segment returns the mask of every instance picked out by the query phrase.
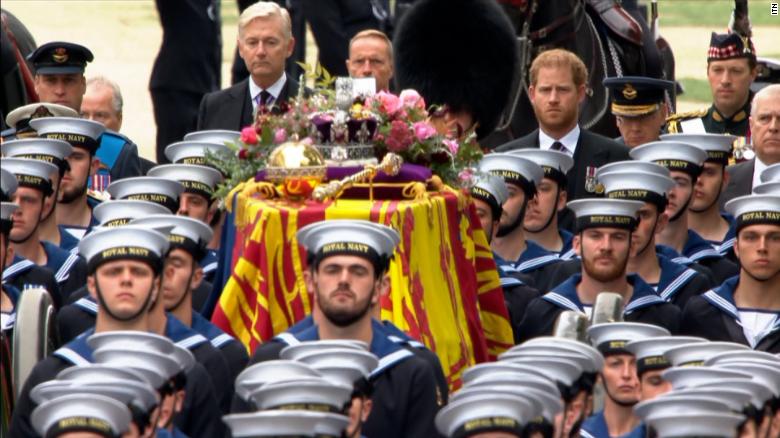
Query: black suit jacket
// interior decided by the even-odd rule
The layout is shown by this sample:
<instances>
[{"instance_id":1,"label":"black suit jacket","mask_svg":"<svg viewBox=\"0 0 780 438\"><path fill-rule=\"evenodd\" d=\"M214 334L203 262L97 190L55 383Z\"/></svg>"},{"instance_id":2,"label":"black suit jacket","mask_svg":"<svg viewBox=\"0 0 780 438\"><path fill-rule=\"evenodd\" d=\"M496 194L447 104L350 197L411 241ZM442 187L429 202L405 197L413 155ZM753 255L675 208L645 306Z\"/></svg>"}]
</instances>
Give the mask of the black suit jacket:
<instances>
[{"instance_id":1,"label":"black suit jacket","mask_svg":"<svg viewBox=\"0 0 780 438\"><path fill-rule=\"evenodd\" d=\"M238 131L252 123L252 117L253 109L249 92L248 78L226 89L206 94L201 101L198 117L197 130L224 129ZM288 77L276 102L285 102L292 96L298 95L299 83L292 78Z\"/></svg>"},{"instance_id":2,"label":"black suit jacket","mask_svg":"<svg viewBox=\"0 0 780 438\"><path fill-rule=\"evenodd\" d=\"M729 174L729 181L727 186L721 194L719 201L721 210L727 201L737 197L751 194L752 190L752 184L755 165L755 159L754 159L726 167Z\"/></svg>"}]
</instances>

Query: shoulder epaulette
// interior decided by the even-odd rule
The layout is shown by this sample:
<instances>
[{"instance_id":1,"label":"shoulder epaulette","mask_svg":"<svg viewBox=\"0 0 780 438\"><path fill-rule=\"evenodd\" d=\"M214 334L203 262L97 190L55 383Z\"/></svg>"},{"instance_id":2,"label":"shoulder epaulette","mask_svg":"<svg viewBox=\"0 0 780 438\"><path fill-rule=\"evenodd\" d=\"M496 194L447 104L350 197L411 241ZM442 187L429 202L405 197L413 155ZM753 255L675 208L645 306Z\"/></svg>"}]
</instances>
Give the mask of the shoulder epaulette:
<instances>
[{"instance_id":1,"label":"shoulder epaulette","mask_svg":"<svg viewBox=\"0 0 780 438\"><path fill-rule=\"evenodd\" d=\"M667 117L666 122L690 119L703 117L707 114L708 108L705 108L696 110L677 113L671 115Z\"/></svg>"}]
</instances>

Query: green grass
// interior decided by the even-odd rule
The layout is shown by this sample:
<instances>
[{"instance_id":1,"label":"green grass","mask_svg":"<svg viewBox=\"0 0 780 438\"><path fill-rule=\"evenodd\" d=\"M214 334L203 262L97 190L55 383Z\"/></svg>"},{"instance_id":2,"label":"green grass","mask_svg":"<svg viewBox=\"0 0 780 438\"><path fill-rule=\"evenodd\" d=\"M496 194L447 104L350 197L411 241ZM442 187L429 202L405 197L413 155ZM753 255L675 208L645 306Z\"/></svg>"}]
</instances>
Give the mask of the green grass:
<instances>
[{"instance_id":1,"label":"green grass","mask_svg":"<svg viewBox=\"0 0 780 438\"><path fill-rule=\"evenodd\" d=\"M708 81L706 79L692 78L685 77L687 78L678 78L684 87L684 94L679 98L686 101L701 102L711 102L711 93Z\"/></svg>"},{"instance_id":2,"label":"green grass","mask_svg":"<svg viewBox=\"0 0 780 438\"><path fill-rule=\"evenodd\" d=\"M661 29L668 26L703 26L710 27L717 31L724 31L729 21L734 4L733 0L659 0L658 5ZM780 16L770 16L770 4L778 0L749 0L749 9L752 26L780 26ZM643 2L649 5L650 1L646 0Z\"/></svg>"}]
</instances>

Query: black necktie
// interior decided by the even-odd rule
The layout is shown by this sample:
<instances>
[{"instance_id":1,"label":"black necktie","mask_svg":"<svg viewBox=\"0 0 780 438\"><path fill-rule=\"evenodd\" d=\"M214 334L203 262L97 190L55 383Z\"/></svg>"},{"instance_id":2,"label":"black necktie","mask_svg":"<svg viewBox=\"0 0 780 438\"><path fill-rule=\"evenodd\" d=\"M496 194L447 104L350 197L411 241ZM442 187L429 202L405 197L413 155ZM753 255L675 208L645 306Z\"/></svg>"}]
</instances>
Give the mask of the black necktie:
<instances>
[{"instance_id":1,"label":"black necktie","mask_svg":"<svg viewBox=\"0 0 780 438\"><path fill-rule=\"evenodd\" d=\"M257 95L256 99L256 103L260 106L266 106L272 102L270 101L274 98L273 97L267 90L263 90Z\"/></svg>"},{"instance_id":2,"label":"black necktie","mask_svg":"<svg viewBox=\"0 0 780 438\"><path fill-rule=\"evenodd\" d=\"M550 150L562 152L567 154L569 153L567 148L560 142L556 141L551 145Z\"/></svg>"}]
</instances>

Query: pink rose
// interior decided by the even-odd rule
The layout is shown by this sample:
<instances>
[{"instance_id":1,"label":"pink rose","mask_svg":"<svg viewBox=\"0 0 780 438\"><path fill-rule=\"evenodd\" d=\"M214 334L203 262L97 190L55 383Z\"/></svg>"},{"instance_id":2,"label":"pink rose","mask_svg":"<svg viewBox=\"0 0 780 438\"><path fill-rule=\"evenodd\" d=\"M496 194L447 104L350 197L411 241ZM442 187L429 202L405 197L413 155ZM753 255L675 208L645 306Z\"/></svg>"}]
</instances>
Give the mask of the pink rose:
<instances>
[{"instance_id":1,"label":"pink rose","mask_svg":"<svg viewBox=\"0 0 780 438\"><path fill-rule=\"evenodd\" d=\"M431 137L437 133L434 127L430 124L426 122L417 122L413 124L415 136L418 141L424 141Z\"/></svg>"},{"instance_id":2,"label":"pink rose","mask_svg":"<svg viewBox=\"0 0 780 438\"><path fill-rule=\"evenodd\" d=\"M411 144L413 140L412 133L404 122L399 120L396 120L391 123L391 128L386 141L389 150L393 152L400 152L406 150Z\"/></svg>"},{"instance_id":3,"label":"pink rose","mask_svg":"<svg viewBox=\"0 0 780 438\"><path fill-rule=\"evenodd\" d=\"M452 139L446 139L442 141L448 148L450 152L454 155L456 155L459 149L459 144L456 140Z\"/></svg>"},{"instance_id":4,"label":"pink rose","mask_svg":"<svg viewBox=\"0 0 780 438\"><path fill-rule=\"evenodd\" d=\"M383 91L381 91L373 97L379 102L381 112L391 116L398 112L402 107L399 97L393 94Z\"/></svg>"},{"instance_id":5,"label":"pink rose","mask_svg":"<svg viewBox=\"0 0 780 438\"><path fill-rule=\"evenodd\" d=\"M242 129L240 139L243 143L248 144L256 144L258 140L257 135L255 128L251 126L247 126Z\"/></svg>"},{"instance_id":6,"label":"pink rose","mask_svg":"<svg viewBox=\"0 0 780 438\"><path fill-rule=\"evenodd\" d=\"M285 129L284 128L280 128L275 131L274 136L274 143L279 144L284 143L287 139L287 133Z\"/></svg>"},{"instance_id":7,"label":"pink rose","mask_svg":"<svg viewBox=\"0 0 780 438\"><path fill-rule=\"evenodd\" d=\"M410 89L404 89L400 94L399 98L403 106L407 108L413 108L425 110L426 106L424 99L419 94L416 90Z\"/></svg>"}]
</instances>

